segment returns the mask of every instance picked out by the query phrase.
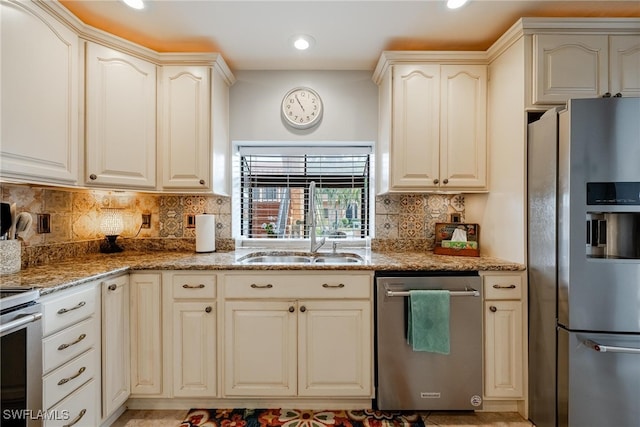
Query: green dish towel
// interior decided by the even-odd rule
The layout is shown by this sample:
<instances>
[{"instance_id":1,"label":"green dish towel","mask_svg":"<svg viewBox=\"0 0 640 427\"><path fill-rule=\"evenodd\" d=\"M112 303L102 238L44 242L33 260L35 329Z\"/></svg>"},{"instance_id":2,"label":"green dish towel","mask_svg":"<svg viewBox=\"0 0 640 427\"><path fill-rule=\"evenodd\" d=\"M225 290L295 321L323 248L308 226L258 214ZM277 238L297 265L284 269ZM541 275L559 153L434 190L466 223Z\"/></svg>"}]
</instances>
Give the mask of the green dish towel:
<instances>
[{"instance_id":1,"label":"green dish towel","mask_svg":"<svg viewBox=\"0 0 640 427\"><path fill-rule=\"evenodd\" d=\"M408 328L407 341L412 347L414 351L422 351L433 352L447 355L450 351L450 295L449 291L443 290L410 290L409 295Z\"/></svg>"}]
</instances>

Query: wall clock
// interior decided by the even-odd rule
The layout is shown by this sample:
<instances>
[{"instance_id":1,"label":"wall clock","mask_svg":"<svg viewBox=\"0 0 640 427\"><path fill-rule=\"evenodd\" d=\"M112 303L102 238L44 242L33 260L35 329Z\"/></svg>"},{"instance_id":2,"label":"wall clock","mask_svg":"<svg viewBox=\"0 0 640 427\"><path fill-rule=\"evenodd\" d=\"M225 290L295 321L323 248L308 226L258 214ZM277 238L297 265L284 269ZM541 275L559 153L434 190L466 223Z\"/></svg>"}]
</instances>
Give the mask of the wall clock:
<instances>
[{"instance_id":1,"label":"wall clock","mask_svg":"<svg viewBox=\"0 0 640 427\"><path fill-rule=\"evenodd\" d=\"M307 129L318 124L322 117L323 111L323 105L320 96L313 89L306 87L296 87L288 92L283 98L281 108L283 117L286 124L297 129Z\"/></svg>"}]
</instances>

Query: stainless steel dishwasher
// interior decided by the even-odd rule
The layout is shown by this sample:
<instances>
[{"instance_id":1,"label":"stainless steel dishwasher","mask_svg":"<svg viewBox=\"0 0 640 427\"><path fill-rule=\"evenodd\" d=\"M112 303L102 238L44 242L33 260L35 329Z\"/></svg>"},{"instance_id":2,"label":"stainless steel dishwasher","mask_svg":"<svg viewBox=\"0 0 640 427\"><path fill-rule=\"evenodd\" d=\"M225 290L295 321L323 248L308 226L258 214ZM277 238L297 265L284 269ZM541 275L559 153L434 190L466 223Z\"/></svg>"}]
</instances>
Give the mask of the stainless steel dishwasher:
<instances>
[{"instance_id":1,"label":"stainless steel dishwasher","mask_svg":"<svg viewBox=\"0 0 640 427\"><path fill-rule=\"evenodd\" d=\"M482 316L481 279L476 272L451 274L447 272L427 273L406 274L398 273L376 275L376 403L379 410L482 410L482 359ZM407 342L407 311L410 290L450 290L450 351L448 355L413 350Z\"/></svg>"}]
</instances>

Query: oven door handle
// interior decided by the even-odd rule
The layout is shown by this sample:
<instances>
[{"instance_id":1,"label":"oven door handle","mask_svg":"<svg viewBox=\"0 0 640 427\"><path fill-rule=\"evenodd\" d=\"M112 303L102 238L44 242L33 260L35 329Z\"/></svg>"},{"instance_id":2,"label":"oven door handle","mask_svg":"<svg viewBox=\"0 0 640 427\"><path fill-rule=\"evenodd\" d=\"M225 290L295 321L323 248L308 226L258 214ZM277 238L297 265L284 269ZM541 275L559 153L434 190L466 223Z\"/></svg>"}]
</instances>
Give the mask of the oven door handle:
<instances>
[{"instance_id":1,"label":"oven door handle","mask_svg":"<svg viewBox=\"0 0 640 427\"><path fill-rule=\"evenodd\" d=\"M590 340L587 340L583 342L586 346L598 352L624 353L633 354L640 354L640 348L629 347L609 346L602 345Z\"/></svg>"},{"instance_id":2,"label":"oven door handle","mask_svg":"<svg viewBox=\"0 0 640 427\"><path fill-rule=\"evenodd\" d=\"M29 323L36 322L42 318L42 313L34 313L36 314L31 314L18 318L14 320L1 325L0 328L0 334L4 334L4 333L9 331L20 327Z\"/></svg>"}]
</instances>

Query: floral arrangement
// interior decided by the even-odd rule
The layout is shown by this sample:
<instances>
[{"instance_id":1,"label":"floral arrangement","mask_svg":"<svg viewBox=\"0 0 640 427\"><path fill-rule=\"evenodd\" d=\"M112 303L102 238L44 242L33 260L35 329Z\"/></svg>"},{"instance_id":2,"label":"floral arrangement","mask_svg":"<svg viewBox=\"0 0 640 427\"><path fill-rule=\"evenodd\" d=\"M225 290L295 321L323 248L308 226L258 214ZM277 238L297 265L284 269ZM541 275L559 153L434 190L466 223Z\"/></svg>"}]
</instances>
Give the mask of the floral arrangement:
<instances>
[{"instance_id":1,"label":"floral arrangement","mask_svg":"<svg viewBox=\"0 0 640 427\"><path fill-rule=\"evenodd\" d=\"M272 222L268 222L270 223L263 223L261 227L265 230L268 235L275 235L275 224Z\"/></svg>"}]
</instances>

